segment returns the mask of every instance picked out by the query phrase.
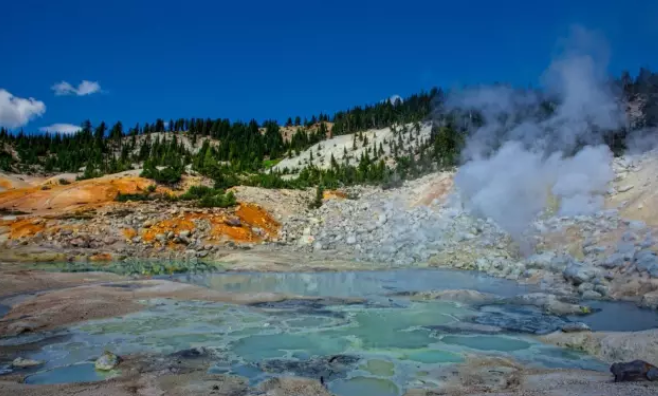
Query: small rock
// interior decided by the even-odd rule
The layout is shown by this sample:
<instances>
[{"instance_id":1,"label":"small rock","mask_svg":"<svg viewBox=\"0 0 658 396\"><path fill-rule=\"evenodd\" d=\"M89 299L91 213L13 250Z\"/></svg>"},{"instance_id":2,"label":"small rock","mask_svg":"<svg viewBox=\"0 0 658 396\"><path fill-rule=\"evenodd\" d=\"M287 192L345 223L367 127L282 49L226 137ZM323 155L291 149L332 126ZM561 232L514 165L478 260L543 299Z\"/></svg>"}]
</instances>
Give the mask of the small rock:
<instances>
[{"instance_id":1,"label":"small rock","mask_svg":"<svg viewBox=\"0 0 658 396\"><path fill-rule=\"evenodd\" d=\"M655 292L650 292L645 294L642 298L640 303L642 306L654 309L658 308L658 291L653 291Z\"/></svg>"},{"instance_id":2,"label":"small rock","mask_svg":"<svg viewBox=\"0 0 658 396\"><path fill-rule=\"evenodd\" d=\"M582 298L585 299L599 299L603 296L601 294L593 290L587 290L582 294Z\"/></svg>"},{"instance_id":3,"label":"small rock","mask_svg":"<svg viewBox=\"0 0 658 396\"><path fill-rule=\"evenodd\" d=\"M626 185L618 188L617 190L619 193L623 193L629 191L634 188L634 185Z\"/></svg>"},{"instance_id":4,"label":"small rock","mask_svg":"<svg viewBox=\"0 0 658 396\"><path fill-rule=\"evenodd\" d=\"M610 256L600 263L602 267L610 269L623 266L625 262L624 256L623 255L619 253L615 253Z\"/></svg>"},{"instance_id":5,"label":"small rock","mask_svg":"<svg viewBox=\"0 0 658 396\"><path fill-rule=\"evenodd\" d=\"M233 227L239 227L242 225L241 220L237 217L231 217L226 219L225 218L224 223L227 225Z\"/></svg>"},{"instance_id":6,"label":"small rock","mask_svg":"<svg viewBox=\"0 0 658 396\"><path fill-rule=\"evenodd\" d=\"M628 225L630 229L638 231L646 228L646 223L642 221L630 221Z\"/></svg>"},{"instance_id":7,"label":"small rock","mask_svg":"<svg viewBox=\"0 0 658 396\"><path fill-rule=\"evenodd\" d=\"M18 335L30 332L34 330L34 326L30 323L22 321L12 322L7 328L9 336L10 335Z\"/></svg>"},{"instance_id":8,"label":"small rock","mask_svg":"<svg viewBox=\"0 0 658 396\"><path fill-rule=\"evenodd\" d=\"M637 240L637 236L633 233L630 231L625 231L622 236L622 241L627 242L631 242Z\"/></svg>"},{"instance_id":9,"label":"small rock","mask_svg":"<svg viewBox=\"0 0 658 396\"><path fill-rule=\"evenodd\" d=\"M581 294L585 293L585 292L590 290L594 290L594 285L591 283L583 283L578 286L578 292Z\"/></svg>"},{"instance_id":10,"label":"small rock","mask_svg":"<svg viewBox=\"0 0 658 396\"><path fill-rule=\"evenodd\" d=\"M43 364L43 361L41 361L29 359L19 357L15 359L14 359L12 363L12 367L21 369L39 366Z\"/></svg>"},{"instance_id":11,"label":"small rock","mask_svg":"<svg viewBox=\"0 0 658 396\"><path fill-rule=\"evenodd\" d=\"M79 237L73 239L69 242L72 246L77 247L83 247L87 244L85 240Z\"/></svg>"},{"instance_id":12,"label":"small rock","mask_svg":"<svg viewBox=\"0 0 658 396\"><path fill-rule=\"evenodd\" d=\"M319 251L323 249L323 245L319 242L315 242L313 246L313 248L315 251Z\"/></svg>"},{"instance_id":13,"label":"small rock","mask_svg":"<svg viewBox=\"0 0 658 396\"><path fill-rule=\"evenodd\" d=\"M605 297L606 296L609 294L609 287L603 284L598 284L596 285L595 285L593 290Z\"/></svg>"},{"instance_id":14,"label":"small rock","mask_svg":"<svg viewBox=\"0 0 658 396\"><path fill-rule=\"evenodd\" d=\"M581 322L576 322L572 323L568 323L563 326L562 325L561 331L565 333L583 332L587 332L591 331L590 327L586 324Z\"/></svg>"},{"instance_id":15,"label":"small rock","mask_svg":"<svg viewBox=\"0 0 658 396\"><path fill-rule=\"evenodd\" d=\"M357 241L355 236L353 235L349 235L346 240L346 242L348 245L352 245L356 244Z\"/></svg>"},{"instance_id":16,"label":"small rock","mask_svg":"<svg viewBox=\"0 0 658 396\"><path fill-rule=\"evenodd\" d=\"M112 370L118 366L121 361L120 357L106 350L102 356L95 361L95 369L101 371L108 371Z\"/></svg>"},{"instance_id":17,"label":"small rock","mask_svg":"<svg viewBox=\"0 0 658 396\"><path fill-rule=\"evenodd\" d=\"M141 237L140 236L136 236L132 238L132 242L136 244L141 242Z\"/></svg>"},{"instance_id":18,"label":"small rock","mask_svg":"<svg viewBox=\"0 0 658 396\"><path fill-rule=\"evenodd\" d=\"M187 239L191 234L190 230L183 230L178 233L179 238L183 239L183 238Z\"/></svg>"}]
</instances>

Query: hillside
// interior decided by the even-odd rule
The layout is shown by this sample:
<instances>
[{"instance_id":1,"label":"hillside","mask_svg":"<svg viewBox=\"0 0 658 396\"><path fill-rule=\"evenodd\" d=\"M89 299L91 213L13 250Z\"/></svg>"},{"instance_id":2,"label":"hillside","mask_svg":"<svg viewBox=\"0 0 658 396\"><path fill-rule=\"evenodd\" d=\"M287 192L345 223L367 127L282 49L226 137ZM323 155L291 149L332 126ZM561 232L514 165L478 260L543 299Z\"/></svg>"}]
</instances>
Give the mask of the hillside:
<instances>
[{"instance_id":1,"label":"hillside","mask_svg":"<svg viewBox=\"0 0 658 396\"><path fill-rule=\"evenodd\" d=\"M423 123L418 129L412 124L408 124L391 128L372 129L353 134L341 135L329 138L313 145L300 153L284 159L272 168L274 171L296 173L309 166L313 166L323 169L329 169L332 165L331 159L333 158L337 164L358 164L361 158L368 153L371 157L375 156L384 160L387 166L394 168L396 164L395 146L400 148L396 155L405 156L418 153L422 145L427 143L431 136L431 124Z\"/></svg>"}]
</instances>

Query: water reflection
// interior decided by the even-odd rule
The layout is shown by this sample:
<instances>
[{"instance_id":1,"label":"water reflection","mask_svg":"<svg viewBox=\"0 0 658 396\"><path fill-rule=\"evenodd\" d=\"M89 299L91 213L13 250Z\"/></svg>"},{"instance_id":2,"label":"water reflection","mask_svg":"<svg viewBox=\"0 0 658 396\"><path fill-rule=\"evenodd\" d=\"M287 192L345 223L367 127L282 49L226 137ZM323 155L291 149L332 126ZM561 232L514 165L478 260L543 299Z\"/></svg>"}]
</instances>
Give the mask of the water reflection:
<instances>
[{"instance_id":1,"label":"water reflection","mask_svg":"<svg viewBox=\"0 0 658 396\"><path fill-rule=\"evenodd\" d=\"M272 292L308 296L357 297L369 297L405 291L417 291L443 289L473 289L506 297L536 291L536 286L522 285L515 282L491 277L473 272L462 271L408 269L410 270L400 270L350 272L277 273L228 272L205 274L184 274L175 279L204 286L217 290L229 292Z\"/></svg>"}]
</instances>

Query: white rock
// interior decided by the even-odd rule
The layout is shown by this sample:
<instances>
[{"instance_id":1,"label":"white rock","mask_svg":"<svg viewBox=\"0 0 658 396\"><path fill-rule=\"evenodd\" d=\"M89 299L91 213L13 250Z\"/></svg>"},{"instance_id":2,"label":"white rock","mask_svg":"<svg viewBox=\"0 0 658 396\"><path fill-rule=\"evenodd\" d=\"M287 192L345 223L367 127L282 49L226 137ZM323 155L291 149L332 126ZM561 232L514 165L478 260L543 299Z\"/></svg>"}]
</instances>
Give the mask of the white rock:
<instances>
[{"instance_id":1,"label":"white rock","mask_svg":"<svg viewBox=\"0 0 658 396\"><path fill-rule=\"evenodd\" d=\"M34 360L25 358L18 357L12 362L12 366L15 368L27 368L39 366L43 364L43 361Z\"/></svg>"},{"instance_id":2,"label":"white rock","mask_svg":"<svg viewBox=\"0 0 658 396\"><path fill-rule=\"evenodd\" d=\"M113 369L120 364L121 358L113 353L106 351L102 356L95 361L95 369L101 371L109 371Z\"/></svg>"}]
</instances>

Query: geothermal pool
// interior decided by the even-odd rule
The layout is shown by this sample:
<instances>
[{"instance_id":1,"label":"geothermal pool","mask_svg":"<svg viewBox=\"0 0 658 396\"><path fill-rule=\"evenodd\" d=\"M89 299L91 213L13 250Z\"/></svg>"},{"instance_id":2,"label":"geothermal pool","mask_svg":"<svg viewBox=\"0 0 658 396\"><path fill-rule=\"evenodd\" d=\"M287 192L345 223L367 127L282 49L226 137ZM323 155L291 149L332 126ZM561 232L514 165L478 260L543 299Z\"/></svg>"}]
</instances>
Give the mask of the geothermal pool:
<instances>
[{"instance_id":1,"label":"geothermal pool","mask_svg":"<svg viewBox=\"0 0 658 396\"><path fill-rule=\"evenodd\" d=\"M208 368L209 372L234 374L247 377L253 385L270 376L295 375L326 379L329 390L341 396L397 396L412 387L427 386L438 381L435 373L447 365L462 362L467 356L480 355L511 357L527 365L541 367L566 367L607 370L606 365L588 356L537 342L531 335L514 332L483 334L466 330L449 330L453 324L492 314L480 308L449 301L422 302L394 296L401 292L444 289L472 289L505 297L537 291L530 287L473 273L435 270L392 270L371 272L311 273L217 273L177 276L178 281L188 282L223 291L244 292L276 292L302 296L321 297L316 301L297 299L247 306L193 301L149 300L147 310L123 317L86 322L69 328L66 337L57 338L24 357L47 361L39 372L27 377L26 382L38 384L100 380L114 374L102 375L94 370L92 360L101 355L106 348L120 355L142 352L166 354L197 347L211 348L220 357ZM593 316L589 324L600 330L624 321L620 316L644 318L632 326L648 328L658 324L658 317L628 305L598 303L603 312ZM503 309L503 315L530 315L530 321L539 321L549 326L569 318L549 318L539 312ZM0 346L30 341L28 336L0 340ZM607 310L614 312L614 318L606 319ZM587 323L588 318L578 318Z\"/></svg>"}]
</instances>

